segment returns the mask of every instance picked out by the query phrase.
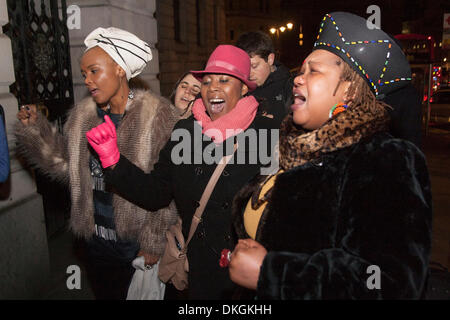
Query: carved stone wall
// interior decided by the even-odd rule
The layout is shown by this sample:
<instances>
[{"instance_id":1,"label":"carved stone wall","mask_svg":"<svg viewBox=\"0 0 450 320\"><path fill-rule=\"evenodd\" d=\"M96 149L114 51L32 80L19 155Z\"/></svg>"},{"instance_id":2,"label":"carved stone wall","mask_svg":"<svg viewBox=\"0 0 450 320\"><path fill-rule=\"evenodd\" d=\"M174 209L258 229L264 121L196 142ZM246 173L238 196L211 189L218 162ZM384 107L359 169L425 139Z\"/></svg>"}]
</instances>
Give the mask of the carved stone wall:
<instances>
[{"instance_id":1,"label":"carved stone wall","mask_svg":"<svg viewBox=\"0 0 450 320\"><path fill-rule=\"evenodd\" d=\"M160 55L160 71L159 78L161 86L161 94L165 96L169 95L174 85L180 76L185 72L191 70L199 70L203 68L209 56L216 46L226 42L225 35L226 26L224 0L156 0L157 5L156 14L158 22L158 47Z\"/></svg>"}]
</instances>

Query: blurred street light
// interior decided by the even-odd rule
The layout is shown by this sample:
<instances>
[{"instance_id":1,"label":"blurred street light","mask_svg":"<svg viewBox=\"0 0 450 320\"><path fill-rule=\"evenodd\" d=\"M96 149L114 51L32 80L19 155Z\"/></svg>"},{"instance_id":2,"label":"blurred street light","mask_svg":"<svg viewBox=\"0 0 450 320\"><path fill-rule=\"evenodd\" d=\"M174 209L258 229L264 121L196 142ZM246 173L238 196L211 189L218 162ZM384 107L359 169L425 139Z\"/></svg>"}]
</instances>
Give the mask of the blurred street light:
<instances>
[{"instance_id":1,"label":"blurred street light","mask_svg":"<svg viewBox=\"0 0 450 320\"><path fill-rule=\"evenodd\" d=\"M278 38L280 34L279 32L283 32L287 30L285 29L292 30L293 26L293 23L289 22L285 25L284 25L277 27L271 27L269 30L271 34L276 34L277 38Z\"/></svg>"},{"instance_id":2,"label":"blurred street light","mask_svg":"<svg viewBox=\"0 0 450 320\"><path fill-rule=\"evenodd\" d=\"M303 38L302 25L300 25L299 40L299 46L303 46Z\"/></svg>"},{"instance_id":3,"label":"blurred street light","mask_svg":"<svg viewBox=\"0 0 450 320\"><path fill-rule=\"evenodd\" d=\"M280 60L281 58L281 48L280 39L280 32L283 33L287 30L287 31L291 31L293 29L294 25L292 22L288 22L284 25L271 27L269 30L272 35L276 35L276 46L278 49L278 54Z\"/></svg>"}]
</instances>

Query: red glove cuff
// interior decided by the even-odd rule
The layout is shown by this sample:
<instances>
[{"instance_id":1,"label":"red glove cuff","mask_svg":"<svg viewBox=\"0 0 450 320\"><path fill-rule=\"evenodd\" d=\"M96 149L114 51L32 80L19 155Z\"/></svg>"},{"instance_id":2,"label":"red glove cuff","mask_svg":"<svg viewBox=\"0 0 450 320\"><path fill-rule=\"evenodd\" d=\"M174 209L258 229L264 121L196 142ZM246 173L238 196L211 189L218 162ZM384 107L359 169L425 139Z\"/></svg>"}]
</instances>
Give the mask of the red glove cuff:
<instances>
[{"instance_id":1,"label":"red glove cuff","mask_svg":"<svg viewBox=\"0 0 450 320\"><path fill-rule=\"evenodd\" d=\"M107 168L113 165L117 164L120 158L120 154L118 151L118 149L116 149L114 154L110 155L109 155L106 157L100 157L100 160L103 168Z\"/></svg>"}]
</instances>

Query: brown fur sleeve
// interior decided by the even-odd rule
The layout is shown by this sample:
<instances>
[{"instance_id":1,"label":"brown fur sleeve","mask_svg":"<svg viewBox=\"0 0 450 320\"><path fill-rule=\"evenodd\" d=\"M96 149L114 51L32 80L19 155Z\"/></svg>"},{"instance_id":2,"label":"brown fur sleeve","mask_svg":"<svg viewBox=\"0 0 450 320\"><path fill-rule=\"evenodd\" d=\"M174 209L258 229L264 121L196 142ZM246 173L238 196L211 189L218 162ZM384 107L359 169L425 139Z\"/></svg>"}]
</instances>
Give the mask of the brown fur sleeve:
<instances>
[{"instance_id":1,"label":"brown fur sleeve","mask_svg":"<svg viewBox=\"0 0 450 320\"><path fill-rule=\"evenodd\" d=\"M69 182L68 161L68 156L66 148L66 143L64 137L60 134L55 126L51 125L48 121L39 111L36 123L25 126L19 120L14 127L14 132L17 143L17 151L19 155L24 157L29 164L34 168L39 168L45 174L54 179L66 184Z\"/></svg>"},{"instance_id":2,"label":"brown fur sleeve","mask_svg":"<svg viewBox=\"0 0 450 320\"><path fill-rule=\"evenodd\" d=\"M147 253L157 256L162 256L166 245L166 236L165 234L169 227L177 222L178 215L174 201L172 201L168 207L159 210L155 212L148 213L151 217L146 222L141 230L139 234L139 241L141 250Z\"/></svg>"}]
</instances>

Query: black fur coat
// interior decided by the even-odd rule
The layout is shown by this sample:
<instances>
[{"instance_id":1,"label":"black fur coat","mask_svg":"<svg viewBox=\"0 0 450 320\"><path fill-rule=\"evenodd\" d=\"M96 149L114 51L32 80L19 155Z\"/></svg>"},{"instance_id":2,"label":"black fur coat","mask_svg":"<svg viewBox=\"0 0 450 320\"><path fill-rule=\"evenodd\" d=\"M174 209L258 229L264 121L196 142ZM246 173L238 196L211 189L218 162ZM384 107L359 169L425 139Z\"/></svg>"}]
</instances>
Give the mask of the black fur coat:
<instances>
[{"instance_id":1,"label":"black fur coat","mask_svg":"<svg viewBox=\"0 0 450 320\"><path fill-rule=\"evenodd\" d=\"M329 153L320 158L289 170L278 176L269 201L258 226L256 238L268 251L261 268L257 289L257 297L264 299L419 299L425 287L431 243L432 208L430 183L424 155L411 143L393 138L385 133L377 133L371 138L362 140L352 146ZM238 194L233 205L234 223L239 238L247 238L243 223L243 212L253 189L250 183ZM378 272L368 266L379 266L378 289L374 286Z\"/></svg>"}]
</instances>

